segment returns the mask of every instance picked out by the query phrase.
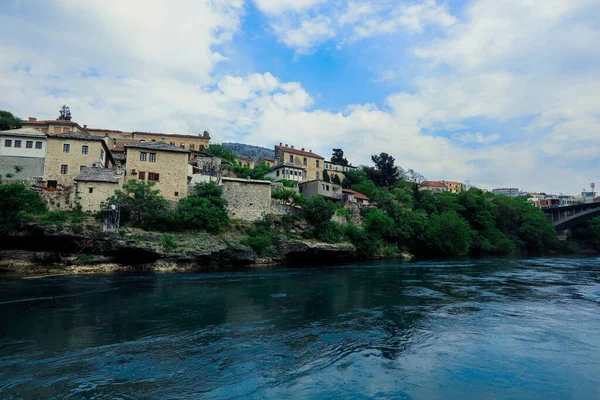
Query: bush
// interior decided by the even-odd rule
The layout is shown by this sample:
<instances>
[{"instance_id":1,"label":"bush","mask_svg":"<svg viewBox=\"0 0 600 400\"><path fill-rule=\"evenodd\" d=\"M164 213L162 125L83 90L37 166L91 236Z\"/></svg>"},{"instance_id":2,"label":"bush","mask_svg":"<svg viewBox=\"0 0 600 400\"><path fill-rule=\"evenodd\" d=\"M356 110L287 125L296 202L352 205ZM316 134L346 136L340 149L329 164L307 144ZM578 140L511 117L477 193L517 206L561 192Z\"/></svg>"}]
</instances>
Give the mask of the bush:
<instances>
[{"instance_id":1,"label":"bush","mask_svg":"<svg viewBox=\"0 0 600 400\"><path fill-rule=\"evenodd\" d=\"M392 235L393 230L394 226L394 220L379 210L377 209L372 209L369 213L363 222L363 229L376 239L389 239Z\"/></svg>"},{"instance_id":2,"label":"bush","mask_svg":"<svg viewBox=\"0 0 600 400\"><path fill-rule=\"evenodd\" d=\"M164 251L172 251L178 247L179 245L174 235L169 234L164 234L162 240L162 246Z\"/></svg>"},{"instance_id":3,"label":"bush","mask_svg":"<svg viewBox=\"0 0 600 400\"><path fill-rule=\"evenodd\" d=\"M160 195L160 191L153 189L155 182L151 181L135 180L132 179L123 185L123 190L118 190L102 204L103 208L110 204L119 204L126 209L125 212L129 211L133 225L146 229L150 229L156 220L156 215L170 210L170 204L164 197Z\"/></svg>"},{"instance_id":4,"label":"bush","mask_svg":"<svg viewBox=\"0 0 600 400\"><path fill-rule=\"evenodd\" d=\"M426 230L421 237L421 241L424 251L433 256L462 256L468 254L471 243L471 236L472 232L467 221L462 218L455 212L450 211L439 214L433 214L427 224Z\"/></svg>"},{"instance_id":5,"label":"bush","mask_svg":"<svg viewBox=\"0 0 600 400\"><path fill-rule=\"evenodd\" d=\"M21 183L11 183L9 184L0 184L0 232L5 231L11 223L27 218L27 215L44 213L46 206L39 196L37 192L33 191Z\"/></svg>"},{"instance_id":6,"label":"bush","mask_svg":"<svg viewBox=\"0 0 600 400\"><path fill-rule=\"evenodd\" d=\"M248 231L248 236L242 239L241 239L240 243L249 247L259 256L262 257L269 256L273 254L273 250L271 245L273 238L268 234L264 234L258 233L257 229L252 229Z\"/></svg>"}]
</instances>

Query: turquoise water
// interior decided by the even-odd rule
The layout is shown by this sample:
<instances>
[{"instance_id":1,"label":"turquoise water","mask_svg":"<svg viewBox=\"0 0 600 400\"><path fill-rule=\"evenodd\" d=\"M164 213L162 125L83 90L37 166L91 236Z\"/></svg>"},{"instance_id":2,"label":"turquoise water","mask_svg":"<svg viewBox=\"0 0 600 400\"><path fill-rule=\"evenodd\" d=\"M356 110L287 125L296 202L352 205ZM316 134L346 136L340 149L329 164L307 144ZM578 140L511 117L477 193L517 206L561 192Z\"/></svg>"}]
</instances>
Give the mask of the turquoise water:
<instances>
[{"instance_id":1,"label":"turquoise water","mask_svg":"<svg viewBox=\"0 0 600 400\"><path fill-rule=\"evenodd\" d=\"M202 274L144 275L117 275L0 280L0 398L157 398L354 399L373 398L416 399L600 399L600 258L546 258L401 264L391 263Z\"/></svg>"}]
</instances>

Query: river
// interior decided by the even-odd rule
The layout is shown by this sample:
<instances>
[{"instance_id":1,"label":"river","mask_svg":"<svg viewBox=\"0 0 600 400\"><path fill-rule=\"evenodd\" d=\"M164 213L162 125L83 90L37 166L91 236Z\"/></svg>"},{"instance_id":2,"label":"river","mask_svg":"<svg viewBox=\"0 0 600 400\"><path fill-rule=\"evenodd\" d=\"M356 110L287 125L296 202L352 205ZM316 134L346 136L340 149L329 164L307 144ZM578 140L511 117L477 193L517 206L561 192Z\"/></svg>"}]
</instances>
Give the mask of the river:
<instances>
[{"instance_id":1,"label":"river","mask_svg":"<svg viewBox=\"0 0 600 400\"><path fill-rule=\"evenodd\" d=\"M198 274L109 275L0 280L0 398L102 398L211 399L245 398L353 399L374 398L415 399L600 399L600 258L566 258L493 259L402 264L386 263Z\"/></svg>"}]
</instances>

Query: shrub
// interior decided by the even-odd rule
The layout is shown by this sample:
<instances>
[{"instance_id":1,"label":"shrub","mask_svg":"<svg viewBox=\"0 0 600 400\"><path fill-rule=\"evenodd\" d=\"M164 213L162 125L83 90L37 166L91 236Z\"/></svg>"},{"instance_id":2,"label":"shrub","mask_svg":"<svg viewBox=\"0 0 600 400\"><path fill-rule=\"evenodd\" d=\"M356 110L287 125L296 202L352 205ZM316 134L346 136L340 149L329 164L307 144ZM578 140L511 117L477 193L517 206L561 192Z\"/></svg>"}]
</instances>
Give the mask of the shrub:
<instances>
[{"instance_id":1,"label":"shrub","mask_svg":"<svg viewBox=\"0 0 600 400\"><path fill-rule=\"evenodd\" d=\"M110 204L119 204L123 207L129 210L133 225L147 229L151 228L156 215L169 210L170 206L169 202L161 195L159 190L152 189L156 182L152 181L134 180L132 179L123 185L123 190L118 190L102 204L103 208Z\"/></svg>"},{"instance_id":2,"label":"shrub","mask_svg":"<svg viewBox=\"0 0 600 400\"><path fill-rule=\"evenodd\" d=\"M21 183L12 183L8 184L0 184L0 232L7 229L7 225L22 219L29 214L38 214L46 211L46 206L39 196L37 192L33 191Z\"/></svg>"},{"instance_id":3,"label":"shrub","mask_svg":"<svg viewBox=\"0 0 600 400\"><path fill-rule=\"evenodd\" d=\"M428 222L425 232L421 235L421 241L425 251L431 255L456 256L462 256L468 254L471 243L471 230L467 221L462 218L455 212L450 211L440 214L433 214Z\"/></svg>"},{"instance_id":4,"label":"shrub","mask_svg":"<svg viewBox=\"0 0 600 400\"><path fill-rule=\"evenodd\" d=\"M162 238L162 246L164 251L172 251L178 247L179 245L174 235L169 234L165 234Z\"/></svg>"},{"instance_id":5,"label":"shrub","mask_svg":"<svg viewBox=\"0 0 600 400\"><path fill-rule=\"evenodd\" d=\"M376 239L382 239L391 238L394 226L394 220L379 210L377 209L372 209L369 213L363 222L363 229Z\"/></svg>"},{"instance_id":6,"label":"shrub","mask_svg":"<svg viewBox=\"0 0 600 400\"><path fill-rule=\"evenodd\" d=\"M273 250L271 244L273 239L271 235L258 233L257 229L252 229L248 231L248 236L242 239L240 243L249 247L259 256L262 257L269 256L273 254Z\"/></svg>"}]
</instances>

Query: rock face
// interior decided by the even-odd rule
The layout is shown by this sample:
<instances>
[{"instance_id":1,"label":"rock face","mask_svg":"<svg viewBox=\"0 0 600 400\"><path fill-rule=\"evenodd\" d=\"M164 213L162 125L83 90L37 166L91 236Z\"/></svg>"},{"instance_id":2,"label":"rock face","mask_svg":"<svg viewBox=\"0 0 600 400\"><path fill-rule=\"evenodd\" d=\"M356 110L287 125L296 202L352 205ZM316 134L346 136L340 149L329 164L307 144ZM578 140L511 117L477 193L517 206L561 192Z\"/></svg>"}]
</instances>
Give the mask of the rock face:
<instances>
[{"instance_id":1,"label":"rock face","mask_svg":"<svg viewBox=\"0 0 600 400\"><path fill-rule=\"evenodd\" d=\"M43 226L32 223L28 223L11 230L9 234L0 240L0 272L20 275L106 273L124 271L154 272L167 271L204 271L240 267L260 267L276 265L306 265L327 264L357 259L354 247L348 244L330 244L298 240L281 239L274 245L275 251L271 258L259 258L251 249L236 242L208 235L193 238L181 243L176 250L166 250L162 244L163 234L152 232L137 231L133 233L125 234L94 232L87 230L77 234L58 229L53 226Z\"/></svg>"}]
</instances>

